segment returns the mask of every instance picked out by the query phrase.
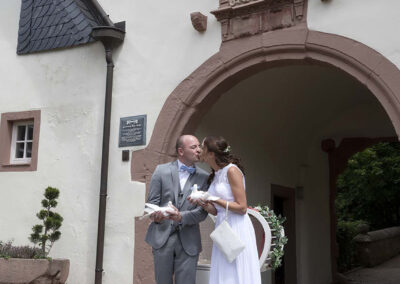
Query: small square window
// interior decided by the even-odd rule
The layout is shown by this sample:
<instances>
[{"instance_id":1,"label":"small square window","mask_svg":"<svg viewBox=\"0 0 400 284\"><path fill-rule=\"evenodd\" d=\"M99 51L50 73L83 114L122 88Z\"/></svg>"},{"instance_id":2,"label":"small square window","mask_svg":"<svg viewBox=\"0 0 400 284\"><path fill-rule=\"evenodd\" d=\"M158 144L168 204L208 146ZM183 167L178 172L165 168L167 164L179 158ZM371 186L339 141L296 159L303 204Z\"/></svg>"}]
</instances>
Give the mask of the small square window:
<instances>
[{"instance_id":1,"label":"small square window","mask_svg":"<svg viewBox=\"0 0 400 284\"><path fill-rule=\"evenodd\" d=\"M40 110L33 110L35 111L30 111L6 113L1 114L0 131L0 172L5 171L36 171L37 167L40 123Z\"/></svg>"},{"instance_id":2,"label":"small square window","mask_svg":"<svg viewBox=\"0 0 400 284\"><path fill-rule=\"evenodd\" d=\"M10 159L10 164L30 163L31 161L32 153L33 131L34 126L32 121L26 121L22 122L14 122L13 124L12 137Z\"/></svg>"}]
</instances>

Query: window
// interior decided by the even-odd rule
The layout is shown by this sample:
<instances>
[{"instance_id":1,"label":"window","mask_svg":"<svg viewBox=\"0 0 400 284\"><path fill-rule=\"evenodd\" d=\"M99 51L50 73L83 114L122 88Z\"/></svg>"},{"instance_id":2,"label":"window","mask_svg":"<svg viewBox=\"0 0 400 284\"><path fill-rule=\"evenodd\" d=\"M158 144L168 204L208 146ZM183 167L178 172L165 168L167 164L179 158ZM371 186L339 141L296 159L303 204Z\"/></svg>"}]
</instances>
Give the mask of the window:
<instances>
[{"instance_id":1,"label":"window","mask_svg":"<svg viewBox=\"0 0 400 284\"><path fill-rule=\"evenodd\" d=\"M40 110L36 110L34 111L4 113L1 115L0 132L0 171L35 171L37 168L40 121Z\"/></svg>"},{"instance_id":2,"label":"window","mask_svg":"<svg viewBox=\"0 0 400 284\"><path fill-rule=\"evenodd\" d=\"M32 156L33 132L34 125L32 120L27 122L17 122L13 123L12 138L11 149L10 162L11 164L16 163L30 163Z\"/></svg>"}]
</instances>

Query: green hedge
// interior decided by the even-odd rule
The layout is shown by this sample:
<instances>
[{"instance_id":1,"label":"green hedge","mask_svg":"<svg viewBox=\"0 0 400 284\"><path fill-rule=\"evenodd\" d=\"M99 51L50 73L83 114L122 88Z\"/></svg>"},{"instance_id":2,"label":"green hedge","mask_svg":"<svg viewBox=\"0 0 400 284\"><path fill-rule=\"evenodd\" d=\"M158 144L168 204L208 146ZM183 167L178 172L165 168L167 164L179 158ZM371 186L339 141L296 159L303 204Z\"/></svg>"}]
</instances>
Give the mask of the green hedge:
<instances>
[{"instance_id":1,"label":"green hedge","mask_svg":"<svg viewBox=\"0 0 400 284\"><path fill-rule=\"evenodd\" d=\"M365 222L361 220L355 221L347 221L339 220L337 226L336 238L337 242L339 251L339 256L337 261L338 267L339 272L344 272L349 270L359 265L356 260L356 250L355 243L353 239L360 231L360 226L365 224Z\"/></svg>"}]
</instances>

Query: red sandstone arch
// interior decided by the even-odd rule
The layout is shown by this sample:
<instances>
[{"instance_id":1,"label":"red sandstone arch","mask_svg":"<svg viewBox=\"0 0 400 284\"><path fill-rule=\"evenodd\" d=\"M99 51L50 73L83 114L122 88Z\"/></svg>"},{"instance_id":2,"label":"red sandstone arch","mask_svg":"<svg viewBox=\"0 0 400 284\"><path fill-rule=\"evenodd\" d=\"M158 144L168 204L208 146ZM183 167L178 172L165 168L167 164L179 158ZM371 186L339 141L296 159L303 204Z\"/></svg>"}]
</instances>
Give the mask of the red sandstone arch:
<instances>
[{"instance_id":1,"label":"red sandstone arch","mask_svg":"<svg viewBox=\"0 0 400 284\"><path fill-rule=\"evenodd\" d=\"M224 92L243 79L264 69L280 65L299 63L327 65L339 69L353 77L364 85L376 96L391 120L397 134L400 135L400 71L396 66L376 51L358 42L341 36L308 30L304 25L266 33L250 37L224 42L221 46L220 51L210 58L179 84L166 101L158 117L150 142L145 149L133 152L131 169L132 179L148 183L149 179L157 164L171 160L174 155L174 145L177 138L180 134L194 131L198 122L204 113ZM143 261L143 251L150 251L149 247L143 244L144 235L147 225L136 221L135 234L135 283L149 283L145 275L149 275L148 271L151 264L151 252L149 261ZM336 271L336 263L332 263L332 273ZM334 244L331 244L331 252L334 252Z\"/></svg>"}]
</instances>

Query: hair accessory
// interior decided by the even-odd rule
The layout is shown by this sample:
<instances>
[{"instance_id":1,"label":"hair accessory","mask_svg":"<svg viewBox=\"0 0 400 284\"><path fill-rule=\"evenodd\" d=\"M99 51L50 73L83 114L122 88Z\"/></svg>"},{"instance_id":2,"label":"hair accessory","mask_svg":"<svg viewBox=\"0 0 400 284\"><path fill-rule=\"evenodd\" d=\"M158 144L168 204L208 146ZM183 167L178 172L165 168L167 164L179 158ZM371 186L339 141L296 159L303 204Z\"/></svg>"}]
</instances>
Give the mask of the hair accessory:
<instances>
[{"instance_id":1,"label":"hair accessory","mask_svg":"<svg viewBox=\"0 0 400 284\"><path fill-rule=\"evenodd\" d=\"M231 150L231 146L228 145L224 151L222 152L226 153L229 153Z\"/></svg>"}]
</instances>

